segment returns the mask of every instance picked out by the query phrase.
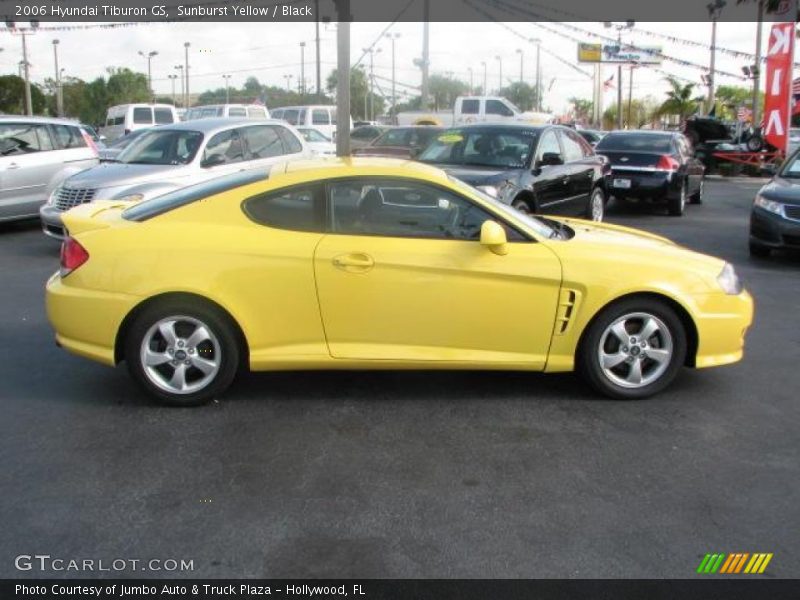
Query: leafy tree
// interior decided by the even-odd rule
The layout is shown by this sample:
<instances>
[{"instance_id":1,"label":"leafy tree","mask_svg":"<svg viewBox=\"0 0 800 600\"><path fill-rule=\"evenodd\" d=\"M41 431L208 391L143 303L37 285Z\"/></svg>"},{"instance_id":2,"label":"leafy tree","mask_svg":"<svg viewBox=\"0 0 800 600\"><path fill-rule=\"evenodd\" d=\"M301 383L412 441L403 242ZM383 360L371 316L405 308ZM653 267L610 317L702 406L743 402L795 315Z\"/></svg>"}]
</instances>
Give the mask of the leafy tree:
<instances>
[{"instance_id":1,"label":"leafy tree","mask_svg":"<svg viewBox=\"0 0 800 600\"><path fill-rule=\"evenodd\" d=\"M0 76L0 113L20 114L24 114L25 110L24 106L25 100L25 84L24 80L16 75L7 75L5 76ZM32 108L34 114L41 114L45 111L47 104L45 95L38 85L31 83L31 92Z\"/></svg>"},{"instance_id":2,"label":"leafy tree","mask_svg":"<svg viewBox=\"0 0 800 600\"><path fill-rule=\"evenodd\" d=\"M429 100L434 110L447 109L454 107L456 97L468 93L469 85L464 82L451 77L436 75L431 75L428 84L429 96Z\"/></svg>"},{"instance_id":3,"label":"leafy tree","mask_svg":"<svg viewBox=\"0 0 800 600\"><path fill-rule=\"evenodd\" d=\"M670 90L666 92L667 98L661 105L659 111L660 115L677 115L681 123L689 116L697 112L703 98L692 97L694 93L695 84L691 83L683 84L674 77L667 77L666 80L670 85Z\"/></svg>"},{"instance_id":4,"label":"leafy tree","mask_svg":"<svg viewBox=\"0 0 800 600\"><path fill-rule=\"evenodd\" d=\"M109 105L143 102L149 102L151 98L151 93L148 86L147 76L143 73L134 72L127 68L109 67L107 70L108 74L108 78L106 82L107 98Z\"/></svg>"},{"instance_id":5,"label":"leafy tree","mask_svg":"<svg viewBox=\"0 0 800 600\"><path fill-rule=\"evenodd\" d=\"M537 93L535 87L523 82L514 82L508 86L499 90L499 95L505 97L524 111L531 110L537 103Z\"/></svg>"},{"instance_id":6,"label":"leafy tree","mask_svg":"<svg viewBox=\"0 0 800 600\"><path fill-rule=\"evenodd\" d=\"M355 119L365 119L369 100L369 89L368 78L364 68L360 66L350 70L351 115ZM338 74L335 68L326 80L326 88L331 95L335 96L338 79ZM382 97L373 93L372 98L375 114L378 115L383 113L386 103Z\"/></svg>"},{"instance_id":7,"label":"leafy tree","mask_svg":"<svg viewBox=\"0 0 800 600\"><path fill-rule=\"evenodd\" d=\"M593 110L593 101L576 97L571 97L569 100L574 116L577 121L587 122L591 121Z\"/></svg>"},{"instance_id":8,"label":"leafy tree","mask_svg":"<svg viewBox=\"0 0 800 600\"><path fill-rule=\"evenodd\" d=\"M745 106L750 107L752 103L752 89L745 87L738 86L720 85L715 92L716 108L716 115L724 119L735 120L737 116L737 111L740 106ZM759 92L759 103L763 106L764 95L763 92Z\"/></svg>"}]
</instances>

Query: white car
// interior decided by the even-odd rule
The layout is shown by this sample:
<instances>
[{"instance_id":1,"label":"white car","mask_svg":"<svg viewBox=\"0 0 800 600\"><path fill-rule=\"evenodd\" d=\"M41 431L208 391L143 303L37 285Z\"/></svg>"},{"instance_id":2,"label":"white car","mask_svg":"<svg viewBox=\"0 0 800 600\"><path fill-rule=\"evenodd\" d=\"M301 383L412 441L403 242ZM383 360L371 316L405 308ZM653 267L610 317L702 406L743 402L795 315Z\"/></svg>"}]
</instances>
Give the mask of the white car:
<instances>
[{"instance_id":1,"label":"white car","mask_svg":"<svg viewBox=\"0 0 800 600\"><path fill-rule=\"evenodd\" d=\"M310 127L296 127L297 131L302 135L308 144L311 150L315 155L326 156L331 156L336 155L336 146L332 141L316 128Z\"/></svg>"}]
</instances>

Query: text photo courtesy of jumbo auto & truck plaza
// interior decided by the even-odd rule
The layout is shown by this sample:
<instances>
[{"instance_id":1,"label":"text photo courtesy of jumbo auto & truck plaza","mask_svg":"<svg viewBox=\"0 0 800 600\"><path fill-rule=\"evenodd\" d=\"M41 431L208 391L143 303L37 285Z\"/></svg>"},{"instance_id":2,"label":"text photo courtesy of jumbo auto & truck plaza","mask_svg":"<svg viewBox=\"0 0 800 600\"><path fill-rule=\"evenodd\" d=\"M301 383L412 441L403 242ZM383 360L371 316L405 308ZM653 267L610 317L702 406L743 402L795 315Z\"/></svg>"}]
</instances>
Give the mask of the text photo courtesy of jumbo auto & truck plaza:
<instances>
[{"instance_id":1,"label":"text photo courtesy of jumbo auto & truck plaza","mask_svg":"<svg viewBox=\"0 0 800 600\"><path fill-rule=\"evenodd\" d=\"M0 0L0 489L0 599L142 598L569 599L796 599L800 574L799 343L794 317L800 285L800 70L796 0L633 1L530 0L39 0Z\"/></svg>"}]
</instances>

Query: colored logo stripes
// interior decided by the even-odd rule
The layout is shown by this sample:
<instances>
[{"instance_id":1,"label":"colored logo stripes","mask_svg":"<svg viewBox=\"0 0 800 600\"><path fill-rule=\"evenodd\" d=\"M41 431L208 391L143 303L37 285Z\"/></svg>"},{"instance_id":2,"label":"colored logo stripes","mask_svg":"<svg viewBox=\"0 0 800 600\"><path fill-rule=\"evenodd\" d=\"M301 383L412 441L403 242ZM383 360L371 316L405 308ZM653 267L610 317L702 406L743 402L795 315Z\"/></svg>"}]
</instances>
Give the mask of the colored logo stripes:
<instances>
[{"instance_id":1,"label":"colored logo stripes","mask_svg":"<svg viewBox=\"0 0 800 600\"><path fill-rule=\"evenodd\" d=\"M717 554L706 554L697 569L697 573L704 574L737 574L741 573L748 574L762 574L773 557L773 553L732 553L728 554L722 553Z\"/></svg>"}]
</instances>

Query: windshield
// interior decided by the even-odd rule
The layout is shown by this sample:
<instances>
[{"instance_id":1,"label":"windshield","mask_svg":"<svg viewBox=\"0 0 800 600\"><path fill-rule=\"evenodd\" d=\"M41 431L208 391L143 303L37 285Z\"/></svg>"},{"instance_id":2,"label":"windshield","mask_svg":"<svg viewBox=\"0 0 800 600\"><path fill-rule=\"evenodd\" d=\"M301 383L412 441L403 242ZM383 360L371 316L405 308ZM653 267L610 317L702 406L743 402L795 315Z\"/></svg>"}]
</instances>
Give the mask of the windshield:
<instances>
[{"instance_id":1,"label":"windshield","mask_svg":"<svg viewBox=\"0 0 800 600\"><path fill-rule=\"evenodd\" d=\"M514 208L501 202L459 179L448 175L449 180L465 194L479 197L495 210L501 214L518 220L524 223L532 230L543 237L548 238L556 237L557 234L555 229L536 217L524 214L518 211Z\"/></svg>"},{"instance_id":2,"label":"windshield","mask_svg":"<svg viewBox=\"0 0 800 600\"><path fill-rule=\"evenodd\" d=\"M528 163L535 143L538 137L538 131L534 129L494 129L482 127L474 130L464 129L446 131L434 139L431 143L419 156L417 160L433 164L457 164L511 169L524 168Z\"/></svg>"},{"instance_id":3,"label":"windshield","mask_svg":"<svg viewBox=\"0 0 800 600\"><path fill-rule=\"evenodd\" d=\"M316 129L300 128L298 130L305 139L309 142L329 142L331 141Z\"/></svg>"},{"instance_id":4,"label":"windshield","mask_svg":"<svg viewBox=\"0 0 800 600\"><path fill-rule=\"evenodd\" d=\"M796 178L800 179L800 152L796 152L786 160L780 172L780 176L786 178Z\"/></svg>"},{"instance_id":5,"label":"windshield","mask_svg":"<svg viewBox=\"0 0 800 600\"><path fill-rule=\"evenodd\" d=\"M197 131L175 130L161 130L159 131L151 131L134 140L118 157L119 162L128 164L173 165L189 164L194 158L203 140L203 134Z\"/></svg>"},{"instance_id":6,"label":"windshield","mask_svg":"<svg viewBox=\"0 0 800 600\"><path fill-rule=\"evenodd\" d=\"M598 143L595 148L596 152L608 151L641 152L668 153L672 151L671 142L673 137L668 134L662 135L646 133L645 134L629 133L612 133L603 137Z\"/></svg>"}]
</instances>

